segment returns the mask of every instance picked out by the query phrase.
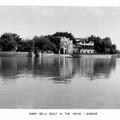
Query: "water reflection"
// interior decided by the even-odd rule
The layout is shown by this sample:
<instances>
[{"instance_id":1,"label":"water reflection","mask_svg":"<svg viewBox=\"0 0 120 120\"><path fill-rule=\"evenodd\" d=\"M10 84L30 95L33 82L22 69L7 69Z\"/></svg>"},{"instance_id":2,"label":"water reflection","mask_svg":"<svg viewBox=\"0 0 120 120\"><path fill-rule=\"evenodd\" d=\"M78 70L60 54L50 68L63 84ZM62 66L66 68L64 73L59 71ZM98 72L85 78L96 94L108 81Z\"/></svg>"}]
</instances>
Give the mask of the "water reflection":
<instances>
[{"instance_id":1,"label":"water reflection","mask_svg":"<svg viewBox=\"0 0 120 120\"><path fill-rule=\"evenodd\" d=\"M43 76L51 78L54 82L55 83L68 83L72 80L71 79L74 75L74 73L72 67L73 67L72 62L71 60L67 59L64 57L65 58L57 57L51 57L47 56L49 57L34 58L34 64L33 75L36 76Z\"/></svg>"},{"instance_id":2,"label":"water reflection","mask_svg":"<svg viewBox=\"0 0 120 120\"><path fill-rule=\"evenodd\" d=\"M34 79L34 77L46 77L49 79L54 81L54 83L63 83L68 84L66 83L71 83L72 78L76 76L81 77L85 77L91 80L95 80L96 78L98 79L102 77L107 79L108 78L109 78L111 71L115 69L116 65L116 59L112 58L100 58L102 59L94 58L74 58L62 57L55 55L52 56L43 56L39 58L35 58L17 57L1 57L0 60L0 77L2 77L3 82L15 82L17 79L18 78L24 75L32 75Z\"/></svg>"},{"instance_id":3,"label":"water reflection","mask_svg":"<svg viewBox=\"0 0 120 120\"><path fill-rule=\"evenodd\" d=\"M102 59L97 59L94 64L94 77L100 77L98 76L103 75L106 79L109 78L111 71L115 69L116 65L116 60L113 58L109 59L104 59L100 60Z\"/></svg>"}]
</instances>

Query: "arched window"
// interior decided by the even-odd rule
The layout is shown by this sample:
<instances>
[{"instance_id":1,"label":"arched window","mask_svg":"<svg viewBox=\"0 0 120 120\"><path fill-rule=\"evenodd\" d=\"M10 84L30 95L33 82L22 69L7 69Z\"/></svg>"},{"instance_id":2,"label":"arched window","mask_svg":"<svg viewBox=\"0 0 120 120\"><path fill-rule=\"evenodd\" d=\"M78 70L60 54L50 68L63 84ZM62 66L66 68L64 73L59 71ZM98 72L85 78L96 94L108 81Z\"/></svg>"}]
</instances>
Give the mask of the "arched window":
<instances>
[{"instance_id":1,"label":"arched window","mask_svg":"<svg viewBox=\"0 0 120 120\"><path fill-rule=\"evenodd\" d=\"M62 47L60 50L60 54L64 54L64 49Z\"/></svg>"}]
</instances>

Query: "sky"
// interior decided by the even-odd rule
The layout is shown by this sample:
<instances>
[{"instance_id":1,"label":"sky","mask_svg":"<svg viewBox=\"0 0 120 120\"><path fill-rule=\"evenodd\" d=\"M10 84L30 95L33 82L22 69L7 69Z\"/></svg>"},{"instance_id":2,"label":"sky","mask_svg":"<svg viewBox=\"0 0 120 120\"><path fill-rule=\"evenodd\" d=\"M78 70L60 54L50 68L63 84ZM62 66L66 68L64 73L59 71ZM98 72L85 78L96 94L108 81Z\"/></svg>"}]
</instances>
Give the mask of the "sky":
<instances>
[{"instance_id":1,"label":"sky","mask_svg":"<svg viewBox=\"0 0 120 120\"><path fill-rule=\"evenodd\" d=\"M19 35L23 38L31 38L36 35L40 36L43 35L53 34L56 32L69 32L73 34L75 38L79 37L83 38L92 35L100 36L102 38L106 37L110 37L113 43L116 44L118 49L120 49L119 39L120 35L120 7L89 7L67 6L0 6L0 35L1 35L6 32L10 32L15 33Z\"/></svg>"}]
</instances>

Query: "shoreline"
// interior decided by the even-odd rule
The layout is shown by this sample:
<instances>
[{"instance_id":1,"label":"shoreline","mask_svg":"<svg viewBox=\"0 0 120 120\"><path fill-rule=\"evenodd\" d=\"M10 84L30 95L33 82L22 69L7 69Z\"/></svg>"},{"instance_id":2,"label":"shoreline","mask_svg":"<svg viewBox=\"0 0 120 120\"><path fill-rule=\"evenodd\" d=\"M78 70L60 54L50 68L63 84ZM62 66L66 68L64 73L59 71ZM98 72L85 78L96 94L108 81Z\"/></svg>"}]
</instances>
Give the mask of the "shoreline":
<instances>
[{"instance_id":1,"label":"shoreline","mask_svg":"<svg viewBox=\"0 0 120 120\"><path fill-rule=\"evenodd\" d=\"M28 52L0 52L0 57L6 57L17 56L19 57L24 56L22 57L27 56ZM120 54L81 54L81 57L120 57ZM63 56L67 57L68 56L72 56L68 54L61 54L47 53L39 53L40 57L41 55L45 55L49 56L47 55L52 56L50 55L57 56ZM32 55L33 56L34 56L33 52Z\"/></svg>"}]
</instances>

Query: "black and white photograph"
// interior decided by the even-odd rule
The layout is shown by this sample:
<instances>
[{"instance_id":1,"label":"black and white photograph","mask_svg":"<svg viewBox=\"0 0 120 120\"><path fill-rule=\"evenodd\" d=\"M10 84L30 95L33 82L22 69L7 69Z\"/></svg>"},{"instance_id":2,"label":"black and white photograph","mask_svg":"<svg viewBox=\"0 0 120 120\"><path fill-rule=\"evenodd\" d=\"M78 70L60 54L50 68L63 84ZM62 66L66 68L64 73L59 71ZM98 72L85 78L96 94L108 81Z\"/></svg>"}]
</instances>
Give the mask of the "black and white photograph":
<instances>
[{"instance_id":1,"label":"black and white photograph","mask_svg":"<svg viewBox=\"0 0 120 120\"><path fill-rule=\"evenodd\" d=\"M16 5L12 3L7 5L4 3L0 6L0 119L5 120L11 119L14 120L68 120L66 119L75 120L113 120L113 118L118 118L115 120L119 120L120 116L120 50L120 42L119 38L120 32L120 4L113 6L115 5L96 5L68 4L44 4L28 4Z\"/></svg>"},{"instance_id":2,"label":"black and white photograph","mask_svg":"<svg viewBox=\"0 0 120 120\"><path fill-rule=\"evenodd\" d=\"M0 109L120 109L120 47L120 42L119 38L120 32L120 7L112 7L68 6L0 6L0 78Z\"/></svg>"}]
</instances>

